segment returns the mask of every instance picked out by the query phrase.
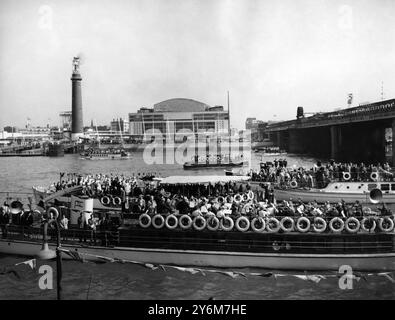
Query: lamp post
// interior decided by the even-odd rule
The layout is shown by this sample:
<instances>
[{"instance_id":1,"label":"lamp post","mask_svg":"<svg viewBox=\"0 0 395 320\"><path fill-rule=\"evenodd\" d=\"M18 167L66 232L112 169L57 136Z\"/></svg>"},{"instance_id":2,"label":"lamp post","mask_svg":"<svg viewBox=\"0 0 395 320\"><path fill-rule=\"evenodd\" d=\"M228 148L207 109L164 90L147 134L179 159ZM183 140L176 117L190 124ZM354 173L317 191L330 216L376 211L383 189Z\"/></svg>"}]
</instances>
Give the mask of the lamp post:
<instances>
[{"instance_id":1,"label":"lamp post","mask_svg":"<svg viewBox=\"0 0 395 320\"><path fill-rule=\"evenodd\" d=\"M49 220L45 219L43 223L43 244L42 248L37 255L38 259L47 260L53 259L56 255L56 265L57 271L56 269L57 281L57 300L61 300L61 294L62 290L61 286L62 274L62 257L60 247L61 247L60 236L60 231L59 224L57 219L51 219ZM54 225L56 232L57 237L57 241L56 254L53 253L53 250L50 250L48 246L48 234L47 236L48 226L50 224Z\"/></svg>"}]
</instances>

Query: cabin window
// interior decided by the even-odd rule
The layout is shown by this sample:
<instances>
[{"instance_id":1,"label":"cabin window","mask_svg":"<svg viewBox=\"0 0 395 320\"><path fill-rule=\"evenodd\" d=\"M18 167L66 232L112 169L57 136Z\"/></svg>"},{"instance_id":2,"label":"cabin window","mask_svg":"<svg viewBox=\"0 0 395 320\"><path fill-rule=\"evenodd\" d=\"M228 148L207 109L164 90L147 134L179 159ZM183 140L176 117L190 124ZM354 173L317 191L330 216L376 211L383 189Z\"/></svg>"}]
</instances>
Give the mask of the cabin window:
<instances>
[{"instance_id":1,"label":"cabin window","mask_svg":"<svg viewBox=\"0 0 395 320\"><path fill-rule=\"evenodd\" d=\"M381 184L381 190L385 191L389 191L390 189L389 188L389 184Z\"/></svg>"},{"instance_id":2,"label":"cabin window","mask_svg":"<svg viewBox=\"0 0 395 320\"><path fill-rule=\"evenodd\" d=\"M391 190L395 190L395 184L391 184Z\"/></svg>"},{"instance_id":3,"label":"cabin window","mask_svg":"<svg viewBox=\"0 0 395 320\"><path fill-rule=\"evenodd\" d=\"M371 183L373 184L368 184L368 190L371 190L377 188L377 184L375 184Z\"/></svg>"}]
</instances>

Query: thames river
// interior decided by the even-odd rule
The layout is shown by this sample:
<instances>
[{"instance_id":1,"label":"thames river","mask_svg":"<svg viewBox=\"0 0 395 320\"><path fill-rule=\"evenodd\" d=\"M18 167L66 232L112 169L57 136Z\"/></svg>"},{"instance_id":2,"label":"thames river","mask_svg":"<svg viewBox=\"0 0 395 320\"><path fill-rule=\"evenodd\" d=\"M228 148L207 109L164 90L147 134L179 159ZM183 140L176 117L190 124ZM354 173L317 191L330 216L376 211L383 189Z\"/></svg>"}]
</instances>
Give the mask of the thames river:
<instances>
[{"instance_id":1,"label":"thames river","mask_svg":"<svg viewBox=\"0 0 395 320\"><path fill-rule=\"evenodd\" d=\"M210 298L221 299L388 299L395 299L395 285L388 277L376 275L363 274L354 280L352 289L340 290L339 279L334 272L326 272L314 273L322 276L319 281L304 278L300 272L287 272L272 270L217 270L222 272L190 272L167 268L150 269L143 266L125 263L98 263L70 261L63 261L63 298L68 299L199 299L206 300ZM141 153L134 153L131 160L111 160L93 161L80 159L78 155L67 155L57 158L42 157L22 158L0 158L1 169L0 174L0 197L3 202L7 192L29 193L33 185L47 186L58 181L60 172L73 173L97 173L130 175L134 173L158 173L162 176L203 174L207 175L224 174L222 169L216 170L184 171L180 164L165 165L161 164L146 165ZM39 274L25 265L15 267L15 264L28 260L28 257L0 256L0 299L56 299L56 286L51 290L41 290L38 285ZM288 155L280 157L288 160L288 166L312 166L316 159ZM258 168L261 158L260 154L252 154L252 168ZM261 159L265 161L274 160L274 155ZM232 271L243 272L236 277L232 277ZM264 273L271 276L250 275L250 273ZM26 201L26 195L21 194L22 201ZM37 267L44 263L37 260ZM3 272L9 270L16 272Z\"/></svg>"}]
</instances>

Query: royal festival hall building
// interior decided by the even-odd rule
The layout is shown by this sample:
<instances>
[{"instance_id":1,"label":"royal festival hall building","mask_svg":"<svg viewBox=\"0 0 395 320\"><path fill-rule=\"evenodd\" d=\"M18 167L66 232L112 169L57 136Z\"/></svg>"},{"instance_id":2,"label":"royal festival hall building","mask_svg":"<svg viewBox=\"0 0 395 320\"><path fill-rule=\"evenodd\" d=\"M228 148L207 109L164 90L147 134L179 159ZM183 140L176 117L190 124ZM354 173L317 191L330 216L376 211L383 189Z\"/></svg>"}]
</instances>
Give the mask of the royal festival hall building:
<instances>
[{"instance_id":1,"label":"royal festival hall building","mask_svg":"<svg viewBox=\"0 0 395 320\"><path fill-rule=\"evenodd\" d=\"M152 136L153 132L162 134L165 139L173 139L177 141L184 138L186 132L192 132L200 136L227 135L229 131L229 112L224 110L223 106L216 106L212 107L201 102L190 99L177 98L160 102L154 105L153 108L141 108L135 113L129 113L129 131L130 135L143 137L147 135Z\"/></svg>"}]
</instances>

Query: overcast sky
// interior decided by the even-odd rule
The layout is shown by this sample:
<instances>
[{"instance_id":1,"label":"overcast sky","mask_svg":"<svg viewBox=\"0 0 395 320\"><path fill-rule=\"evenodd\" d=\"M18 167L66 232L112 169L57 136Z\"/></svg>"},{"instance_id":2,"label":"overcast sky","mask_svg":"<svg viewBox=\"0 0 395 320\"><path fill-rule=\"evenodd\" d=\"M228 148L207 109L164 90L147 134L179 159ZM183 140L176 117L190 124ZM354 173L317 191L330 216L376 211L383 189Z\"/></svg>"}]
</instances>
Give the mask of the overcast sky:
<instances>
[{"instance_id":1,"label":"overcast sky","mask_svg":"<svg viewBox=\"0 0 395 320\"><path fill-rule=\"evenodd\" d=\"M72 56L82 53L83 62L81 66L84 122L87 126L93 118L100 124L108 124L112 118L123 117L143 106L150 107L161 101L172 98L190 98L212 105L226 105L226 91L230 91L232 126L243 128L246 117L252 116L264 120L283 120L296 118L296 106L303 106L306 112L327 111L346 106L347 93L353 92L355 105L364 102L381 100L381 84L383 80L385 99L395 98L395 88L393 80L395 73L395 0L326 1L312 0L267 1L262 0L152 0L22 1L0 0L0 127L11 124L24 126L29 116L33 125L60 124L59 112L71 109L71 85L70 81Z\"/></svg>"}]
</instances>

